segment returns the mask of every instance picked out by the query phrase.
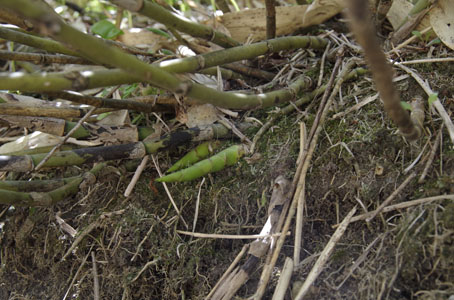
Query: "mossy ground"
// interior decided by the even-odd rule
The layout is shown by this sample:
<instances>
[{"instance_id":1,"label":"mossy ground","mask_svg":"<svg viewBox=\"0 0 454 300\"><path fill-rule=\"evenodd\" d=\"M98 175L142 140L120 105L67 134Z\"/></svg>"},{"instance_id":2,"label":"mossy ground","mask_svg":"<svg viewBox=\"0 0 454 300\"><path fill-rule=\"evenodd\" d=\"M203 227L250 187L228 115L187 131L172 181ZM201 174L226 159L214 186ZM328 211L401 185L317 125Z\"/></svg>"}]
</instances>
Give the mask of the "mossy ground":
<instances>
[{"instance_id":1,"label":"mossy ground","mask_svg":"<svg viewBox=\"0 0 454 300\"><path fill-rule=\"evenodd\" d=\"M152 164L145 170L131 197L125 198L123 193L132 174L125 169L122 162L110 166L94 186L51 208L35 209L17 208L3 213L0 237L1 248L0 299L62 299L69 288L67 299L89 299L93 297L93 267L90 252L95 254L101 299L203 299L230 264L247 241L241 240L196 238L176 233L177 229L207 233L230 234L257 234L264 223L273 180L280 174L290 179L294 176L299 149L299 121L307 119L309 129L316 106L306 114L299 112L280 117L259 141L257 151L262 157L254 161L241 160L237 165L207 176L204 183L200 180L184 183L169 184L169 190L188 226L177 216L162 185L153 181L158 176ZM352 223L338 244L329 262L312 288L310 299L445 299L454 294L454 204L450 201L440 201L378 216L369 225L364 222ZM435 116L427 118L425 125L428 134L414 144L409 144L400 137L384 113L379 99L339 119L328 119L324 126L307 176L306 205L304 216L302 263L293 277L293 285L304 280L314 262L314 258L324 247L334 231L332 226L340 222L352 207L359 206L359 211L376 209L406 178L404 171L418 156L429 140L429 146L415 168L419 173L426 160L425 156L441 123ZM454 154L451 142L444 137L442 147L437 153L425 182L419 185L414 179L396 198L395 202L454 192ZM445 110L453 111L451 73L444 63L417 68L445 98ZM338 112L375 93L369 79L363 78L343 85L343 101L337 99L335 107ZM57 214L79 232L97 223L65 260L61 260L75 240L62 231L55 218ZM182 147L171 154L158 155L161 167L165 169L188 149ZM275 270L282 268L285 256L293 256L293 234L287 238ZM260 274L260 268L238 294L245 297L254 293ZM405 79L406 84L400 85L404 100L420 92L411 79ZM264 122L270 111L258 111L254 116ZM266 298L270 300L277 276L271 280ZM251 128L245 133L251 138L259 128ZM197 223L193 226L198 196L199 200ZM363 262L352 270L352 265L362 256ZM225 144L237 142L233 138Z\"/></svg>"}]
</instances>

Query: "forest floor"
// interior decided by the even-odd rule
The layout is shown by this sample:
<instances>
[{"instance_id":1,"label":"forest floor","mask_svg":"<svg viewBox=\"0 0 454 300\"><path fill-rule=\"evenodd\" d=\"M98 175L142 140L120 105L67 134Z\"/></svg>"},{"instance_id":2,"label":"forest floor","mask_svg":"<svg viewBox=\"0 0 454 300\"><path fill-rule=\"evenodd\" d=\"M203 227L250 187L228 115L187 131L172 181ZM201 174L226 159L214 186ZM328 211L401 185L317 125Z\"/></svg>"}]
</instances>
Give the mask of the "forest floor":
<instances>
[{"instance_id":1,"label":"forest floor","mask_svg":"<svg viewBox=\"0 0 454 300\"><path fill-rule=\"evenodd\" d=\"M133 174L124 161L111 162L94 185L80 191L76 197L47 208L10 208L2 213L0 235L1 258L0 279L0 299L93 299L95 277L98 281L101 299L203 299L249 240L201 238L180 234L177 230L194 231L199 233L257 235L265 223L274 180L280 175L292 180L295 174L300 147L300 122L305 122L309 131L320 101L319 97L289 115L279 116L269 130L258 140L255 159L242 159L238 164L194 181L168 184L169 192L181 212L180 218L172 206L163 185L153 182L159 176L152 162L148 164L131 196L125 198L123 194ZM454 193L454 148L438 116L430 111L426 104L425 135L413 144L405 141L385 114L379 97L357 110L347 111L350 107L376 94L369 74L344 83L323 127L306 177L305 202L301 255L301 261L292 276L291 288L296 289L306 278L318 256L336 230L332 227L341 222L351 209L356 206L358 214L374 210L410 176L416 174L394 198L392 204L428 197ZM308 299L452 299L454 292L454 201L444 199L382 213L369 222L363 221L350 223L309 292ZM446 111L452 115L454 108L454 65L449 63L429 63L410 66L437 91ZM400 55L406 60L431 57L444 57L453 53L441 44L430 47L421 42L400 50ZM286 257L293 257L295 232L293 221L266 291L265 299L271 299ZM405 102L417 95L428 98L412 77L395 67L399 79L396 83ZM306 71L316 84L319 74L321 53L304 52L297 61L292 61ZM236 295L243 298L253 295L257 287L265 258ZM165 170L195 144L156 156L160 168ZM298 52L291 52L264 58L263 66L288 62ZM42 172L43 176L54 177L81 172L76 166ZM264 122L279 109L251 111L248 116ZM56 215L77 230L82 240L69 236L57 222ZM335 61L327 58L322 78L327 82ZM261 126L256 124L243 132L251 140ZM239 141L235 137L223 141L223 148ZM428 162L428 172L423 181L418 180ZM360 55L347 52L344 62L351 56ZM430 160L430 152L435 148L434 160ZM193 229L196 208L199 212ZM285 299L291 299L290 290Z\"/></svg>"}]
</instances>

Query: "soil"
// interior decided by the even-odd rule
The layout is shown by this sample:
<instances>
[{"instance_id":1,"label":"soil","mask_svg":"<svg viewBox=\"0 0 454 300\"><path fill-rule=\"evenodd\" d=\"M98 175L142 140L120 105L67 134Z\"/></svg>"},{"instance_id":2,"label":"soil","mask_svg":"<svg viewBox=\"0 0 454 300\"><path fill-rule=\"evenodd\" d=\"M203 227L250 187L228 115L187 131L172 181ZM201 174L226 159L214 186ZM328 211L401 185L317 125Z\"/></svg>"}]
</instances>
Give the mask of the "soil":
<instances>
[{"instance_id":1,"label":"soil","mask_svg":"<svg viewBox=\"0 0 454 300\"><path fill-rule=\"evenodd\" d=\"M243 159L236 165L191 182L168 184L170 194L182 213L179 218L163 186L153 181L158 175L153 163L148 165L130 197L124 198L123 193L133 174L122 161L112 162L95 184L82 191L75 197L48 208L3 207L0 222L0 299L93 299L95 277L99 282L100 299L204 299L248 240L200 238L179 234L176 229L215 234L258 234L265 222L274 179L281 174L292 181L299 151L299 121L305 121L309 130L320 99L316 98L313 106L280 117L259 140L256 151L262 156L252 161ZM332 227L339 223L354 206L358 208L357 214L374 210L415 170L418 175L394 198L394 203L454 192L454 150L446 130L441 127L441 120L426 107L425 135L415 143L408 143L399 134L384 112L380 99L334 120L332 116L375 94L370 75L343 84L341 98L337 97L335 108L324 125L307 176L301 263L296 267L286 299L291 299L291 292L304 282L315 261L336 229ZM452 299L454 292L454 206L453 200L442 200L381 214L370 222L361 221L350 224L311 289L307 299ZM437 90L448 114L454 110L452 65L440 63L411 66ZM294 241L294 223L279 256L264 299L271 299L286 257L293 257ZM265 259L264 258L237 294L241 299L251 296L256 290ZM161 169L165 170L195 144L157 155ZM427 98L411 77L397 83L405 101L418 94ZM442 141L423 183L417 183L439 130L443 131ZM73 247L78 238L70 236L56 220L57 214L83 238ZM430 48L420 43L415 50L403 50L402 55L424 57ZM277 111L273 109L254 111L248 114L263 122ZM68 168L55 171L42 170L42 175L50 177L75 170ZM324 82L328 80L334 63L327 61L324 72ZM314 60L304 54L297 64L310 66ZM443 45L436 45L432 53L442 55L447 51ZM251 127L244 132L249 138L253 138L259 127ZM240 141L232 137L224 142L223 148ZM318 64L311 72L316 82L319 73ZM290 59L295 54L287 54L280 59ZM193 228L196 208L199 212ZM410 171L405 171L415 162Z\"/></svg>"}]
</instances>

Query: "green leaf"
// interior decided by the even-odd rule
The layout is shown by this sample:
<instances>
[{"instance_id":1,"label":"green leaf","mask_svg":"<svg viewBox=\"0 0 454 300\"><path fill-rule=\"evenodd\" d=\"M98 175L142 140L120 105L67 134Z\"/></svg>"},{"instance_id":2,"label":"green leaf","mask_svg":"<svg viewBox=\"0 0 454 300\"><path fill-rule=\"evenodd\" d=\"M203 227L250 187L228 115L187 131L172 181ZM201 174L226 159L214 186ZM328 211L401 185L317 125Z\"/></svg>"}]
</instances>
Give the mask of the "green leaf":
<instances>
[{"instance_id":1,"label":"green leaf","mask_svg":"<svg viewBox=\"0 0 454 300\"><path fill-rule=\"evenodd\" d=\"M135 125L139 123L141 120L145 118L143 114L141 113L136 116L135 115L134 119L130 122Z\"/></svg>"},{"instance_id":2,"label":"green leaf","mask_svg":"<svg viewBox=\"0 0 454 300\"><path fill-rule=\"evenodd\" d=\"M122 99L124 99L130 97L137 88L137 83L133 83L135 84L128 85L123 88L122 89Z\"/></svg>"},{"instance_id":3,"label":"green leaf","mask_svg":"<svg viewBox=\"0 0 454 300\"><path fill-rule=\"evenodd\" d=\"M427 45L428 46L434 45L436 44L440 44L441 42L440 37L439 39L438 37L430 41Z\"/></svg>"},{"instance_id":4,"label":"green leaf","mask_svg":"<svg viewBox=\"0 0 454 300\"><path fill-rule=\"evenodd\" d=\"M162 49L161 52L166 55L173 55L175 54L171 51L167 49Z\"/></svg>"},{"instance_id":5,"label":"green leaf","mask_svg":"<svg viewBox=\"0 0 454 300\"><path fill-rule=\"evenodd\" d=\"M148 28L146 29L154 33L165 37L169 39L171 39L171 36L166 32L159 29L153 28Z\"/></svg>"},{"instance_id":6,"label":"green leaf","mask_svg":"<svg viewBox=\"0 0 454 300\"><path fill-rule=\"evenodd\" d=\"M409 103L402 101L400 103L403 109L404 108L405 110L412 111L412 107Z\"/></svg>"},{"instance_id":7,"label":"green leaf","mask_svg":"<svg viewBox=\"0 0 454 300\"><path fill-rule=\"evenodd\" d=\"M119 29L112 23L107 20L101 20L93 25L91 28L92 33L99 35L103 38L108 39L113 39L120 35L124 33L123 31Z\"/></svg>"},{"instance_id":8,"label":"green leaf","mask_svg":"<svg viewBox=\"0 0 454 300\"><path fill-rule=\"evenodd\" d=\"M428 99L428 103L430 107L432 106L433 102L435 102L438 98L438 93L434 93L430 95Z\"/></svg>"},{"instance_id":9,"label":"green leaf","mask_svg":"<svg viewBox=\"0 0 454 300\"><path fill-rule=\"evenodd\" d=\"M97 116L96 119L100 121L101 120L105 118L106 117L112 113L110 112L105 112L107 113L102 113Z\"/></svg>"},{"instance_id":10,"label":"green leaf","mask_svg":"<svg viewBox=\"0 0 454 300\"><path fill-rule=\"evenodd\" d=\"M236 1L234 0L230 0L231 4L234 6L235 10L236 11L240 11L240 9Z\"/></svg>"},{"instance_id":11,"label":"green leaf","mask_svg":"<svg viewBox=\"0 0 454 300\"><path fill-rule=\"evenodd\" d=\"M422 35L421 32L420 32L416 30L411 32L413 33L411 34L415 35L415 36L420 38L421 39L422 39Z\"/></svg>"}]
</instances>

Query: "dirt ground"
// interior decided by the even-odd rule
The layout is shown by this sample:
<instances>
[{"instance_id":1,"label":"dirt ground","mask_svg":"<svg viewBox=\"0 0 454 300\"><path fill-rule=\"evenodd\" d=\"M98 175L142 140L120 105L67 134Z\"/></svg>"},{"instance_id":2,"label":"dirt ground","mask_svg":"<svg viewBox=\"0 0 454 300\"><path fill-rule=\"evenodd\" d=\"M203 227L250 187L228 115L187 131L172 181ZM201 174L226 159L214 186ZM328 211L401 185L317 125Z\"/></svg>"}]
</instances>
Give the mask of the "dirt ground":
<instances>
[{"instance_id":1,"label":"dirt ground","mask_svg":"<svg viewBox=\"0 0 454 300\"><path fill-rule=\"evenodd\" d=\"M294 176L299 149L299 121L305 121L309 129L319 102L318 98L312 101L313 105L300 107L298 111L280 117L258 142L257 151L261 157L252 161L243 159L234 166L195 181L169 184L169 191L181 212L181 218L176 214L162 185L153 182L158 175L152 163L148 165L132 195L125 199L123 193L133 174L125 161L111 162L93 185L79 192L78 196L48 208L2 208L0 220L0 299L93 299L95 277L99 281L100 299L201 299L205 297L248 240L198 238L176 233L181 230L218 234L258 234L267 217L267 208L274 179L281 174L291 180ZM404 140L384 112L381 102L377 99L358 110L347 113L337 119L332 116L375 94L370 75L343 84L335 106L323 128L307 176L301 261L293 275L291 287L299 286L304 281L318 256L334 232L333 225L338 224L355 205L358 209L357 214L374 210L414 171L417 175L395 198L391 204L433 196L454 193L454 148L438 116L430 112L426 102L425 135L412 145ZM350 224L306 299L454 299L454 201L440 200L424 204L380 214L369 223L361 221ZM447 113L453 113L454 106L453 64L433 63L410 66L438 92ZM294 256L294 225L292 225L267 289L265 299L271 299L285 258ZM453 53L440 44L432 50L422 42L401 51L406 60L425 57L430 50L434 56L443 57ZM405 102L417 95L428 98L411 77L405 77L396 83ZM297 64L316 82L319 74L321 52L314 57L303 54ZM157 156L161 169L165 170L194 145L188 145L169 153L161 153ZM256 290L264 260L237 294L241 299L251 296ZM418 182L440 129L442 133L441 143L422 183ZM77 167L41 171L42 176L67 176L81 171ZM277 109L252 111L248 116L265 122ZM78 231L78 235L72 238L57 221L56 215ZM327 60L324 69L325 82L331 72L334 62ZM251 140L261 126L257 125L244 132ZM193 228L197 197L199 201L197 227ZM284 53L278 59L285 62L296 53ZM223 148L239 141L233 137L223 142ZM292 298L290 289L285 299ZM396 69L397 75L405 74Z\"/></svg>"}]
</instances>

